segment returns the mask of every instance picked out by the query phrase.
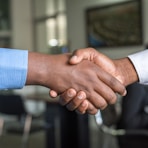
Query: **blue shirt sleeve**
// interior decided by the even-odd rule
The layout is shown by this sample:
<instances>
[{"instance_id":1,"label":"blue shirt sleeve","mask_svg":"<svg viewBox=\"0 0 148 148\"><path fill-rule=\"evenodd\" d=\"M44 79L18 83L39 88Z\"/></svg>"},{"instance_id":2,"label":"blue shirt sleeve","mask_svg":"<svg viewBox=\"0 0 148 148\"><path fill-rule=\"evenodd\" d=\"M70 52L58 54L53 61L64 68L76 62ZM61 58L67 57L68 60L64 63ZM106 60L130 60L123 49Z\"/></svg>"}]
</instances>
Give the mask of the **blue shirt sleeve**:
<instances>
[{"instance_id":1,"label":"blue shirt sleeve","mask_svg":"<svg viewBox=\"0 0 148 148\"><path fill-rule=\"evenodd\" d=\"M0 48L0 89L16 89L21 88L25 85L27 76L28 62L28 51L26 50L12 49L4 48Z\"/></svg>"}]
</instances>

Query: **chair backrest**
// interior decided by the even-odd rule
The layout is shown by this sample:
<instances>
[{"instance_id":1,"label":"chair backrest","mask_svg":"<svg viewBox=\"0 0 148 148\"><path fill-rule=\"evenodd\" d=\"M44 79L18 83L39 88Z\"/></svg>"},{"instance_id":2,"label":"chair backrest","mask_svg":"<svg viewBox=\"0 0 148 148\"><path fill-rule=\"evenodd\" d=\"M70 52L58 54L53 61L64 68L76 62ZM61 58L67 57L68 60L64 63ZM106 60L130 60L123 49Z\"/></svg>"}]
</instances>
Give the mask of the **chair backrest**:
<instances>
[{"instance_id":1,"label":"chair backrest","mask_svg":"<svg viewBox=\"0 0 148 148\"><path fill-rule=\"evenodd\" d=\"M19 95L13 95L15 94L9 95L1 95L0 93L0 113L6 114L9 115L14 115L21 116L22 114L26 114L26 113L23 102L22 97Z\"/></svg>"}]
</instances>

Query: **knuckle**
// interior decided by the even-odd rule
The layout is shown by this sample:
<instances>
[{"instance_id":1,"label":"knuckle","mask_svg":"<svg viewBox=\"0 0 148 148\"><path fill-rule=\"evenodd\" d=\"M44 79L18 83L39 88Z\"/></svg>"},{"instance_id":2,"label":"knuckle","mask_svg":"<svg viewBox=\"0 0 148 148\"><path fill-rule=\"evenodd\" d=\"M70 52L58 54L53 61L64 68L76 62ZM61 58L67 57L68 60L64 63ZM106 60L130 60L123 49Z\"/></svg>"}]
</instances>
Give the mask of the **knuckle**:
<instances>
[{"instance_id":1,"label":"knuckle","mask_svg":"<svg viewBox=\"0 0 148 148\"><path fill-rule=\"evenodd\" d=\"M102 106L100 106L100 109L103 110L109 105L106 103Z\"/></svg>"},{"instance_id":2,"label":"knuckle","mask_svg":"<svg viewBox=\"0 0 148 148\"><path fill-rule=\"evenodd\" d=\"M110 104L115 104L117 99L117 96L114 94L112 94L109 99L108 102Z\"/></svg>"},{"instance_id":3,"label":"knuckle","mask_svg":"<svg viewBox=\"0 0 148 148\"><path fill-rule=\"evenodd\" d=\"M110 79L110 86L113 86L111 87L116 88L116 86L119 86L119 82L116 78L112 77Z\"/></svg>"},{"instance_id":4,"label":"knuckle","mask_svg":"<svg viewBox=\"0 0 148 148\"><path fill-rule=\"evenodd\" d=\"M100 99L100 97L98 101L95 105L95 107L98 109L104 108L107 104L107 103L104 99Z\"/></svg>"},{"instance_id":5,"label":"knuckle","mask_svg":"<svg viewBox=\"0 0 148 148\"><path fill-rule=\"evenodd\" d=\"M71 111L75 110L77 108L72 104L74 103L70 103L66 105L66 108Z\"/></svg>"},{"instance_id":6,"label":"knuckle","mask_svg":"<svg viewBox=\"0 0 148 148\"><path fill-rule=\"evenodd\" d=\"M99 109L103 110L104 109L107 107L107 103L104 101L101 103L100 104Z\"/></svg>"},{"instance_id":7,"label":"knuckle","mask_svg":"<svg viewBox=\"0 0 148 148\"><path fill-rule=\"evenodd\" d=\"M93 115L95 115L96 114L98 110L96 109L91 109L87 110L87 113Z\"/></svg>"},{"instance_id":8,"label":"knuckle","mask_svg":"<svg viewBox=\"0 0 148 148\"><path fill-rule=\"evenodd\" d=\"M66 108L70 111L73 111L73 109L69 104L67 106L66 104Z\"/></svg>"},{"instance_id":9,"label":"knuckle","mask_svg":"<svg viewBox=\"0 0 148 148\"><path fill-rule=\"evenodd\" d=\"M62 105L63 106L67 104L67 102L65 101L66 100L60 97L59 101L60 105Z\"/></svg>"},{"instance_id":10,"label":"knuckle","mask_svg":"<svg viewBox=\"0 0 148 148\"><path fill-rule=\"evenodd\" d=\"M77 111L76 112L80 114L85 114L85 109L84 111L79 108L75 110Z\"/></svg>"},{"instance_id":11,"label":"knuckle","mask_svg":"<svg viewBox=\"0 0 148 148\"><path fill-rule=\"evenodd\" d=\"M75 107L77 106L77 102L73 100L71 103L72 106Z\"/></svg>"}]
</instances>

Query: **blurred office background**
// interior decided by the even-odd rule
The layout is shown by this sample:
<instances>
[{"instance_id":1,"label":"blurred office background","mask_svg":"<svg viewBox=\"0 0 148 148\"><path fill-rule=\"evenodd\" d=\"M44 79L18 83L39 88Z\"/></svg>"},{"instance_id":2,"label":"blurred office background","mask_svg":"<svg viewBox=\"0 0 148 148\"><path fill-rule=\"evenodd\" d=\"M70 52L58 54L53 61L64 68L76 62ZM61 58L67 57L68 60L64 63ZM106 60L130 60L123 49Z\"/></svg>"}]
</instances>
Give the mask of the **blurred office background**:
<instances>
[{"instance_id":1,"label":"blurred office background","mask_svg":"<svg viewBox=\"0 0 148 148\"><path fill-rule=\"evenodd\" d=\"M148 4L148 0L67 0L0 0L0 47L15 48L52 54L70 52L79 48L84 48L92 45L98 50L112 58L120 58L136 52L144 50L147 46L148 42L148 12L147 8ZM58 98L54 99L49 98L48 93L49 89L39 86L27 86L20 90L2 91L0 93L1 99L7 96L11 99L20 97L23 102L25 112L25 116L21 117L23 110L20 109L21 114L17 113L18 109L17 110L18 101L15 105L9 102L2 105L6 109L9 111L0 110L1 114L0 119L0 147L5 148L16 147L33 148L31 147L42 148L74 148L119 148L118 137L127 134L124 125L121 131L116 131L119 117L122 112L122 99L119 95L116 106L111 106L106 110L97 116L97 123L96 121L96 117L91 115L79 115L74 112L69 112L66 108L62 107L58 104ZM101 14L104 16L102 20L106 20L106 24L112 27L110 31L122 30L120 35L120 31L119 31L115 38L120 38L127 26L131 26L129 30L130 34L122 38L124 39L134 34L133 38L134 42L127 44L127 40L123 41L122 44L105 44L105 46L89 43L89 33L100 27L92 28L88 19L89 15L88 12L95 10L102 10L96 13L101 18ZM115 19L103 14L103 9L106 11L112 12L112 8L115 8L117 13L119 13L116 18L122 16L126 10L128 13L130 8L136 11L136 20L138 25L132 23L135 19L134 15L131 15L126 22L121 19L114 24L111 20ZM147 132L137 131L137 129L146 129L146 125L145 127L130 127L128 130L132 128L131 136L136 135L145 137L141 139L148 139ZM110 32L108 31L101 32L102 29L96 30L97 36L100 32L102 34L97 39L102 40L107 38L100 38ZM123 10L120 6L126 6L127 2L136 2L133 6ZM12 104L16 110L15 115L10 115ZM144 113L145 118L147 118L147 108L141 109ZM30 130L24 130L24 122L26 125ZM21 118L21 123L15 123L17 117L17 120ZM126 20L127 15L122 19ZM135 35L135 30L139 32ZM31 122L32 126L27 126ZM102 126L102 122L107 125ZM133 142L138 141L133 138ZM4 106L9 103L8 107ZM99 21L97 25L101 25ZM136 119L135 122L139 122ZM136 101L136 96L134 96ZM129 118L129 123L131 122Z\"/></svg>"}]
</instances>

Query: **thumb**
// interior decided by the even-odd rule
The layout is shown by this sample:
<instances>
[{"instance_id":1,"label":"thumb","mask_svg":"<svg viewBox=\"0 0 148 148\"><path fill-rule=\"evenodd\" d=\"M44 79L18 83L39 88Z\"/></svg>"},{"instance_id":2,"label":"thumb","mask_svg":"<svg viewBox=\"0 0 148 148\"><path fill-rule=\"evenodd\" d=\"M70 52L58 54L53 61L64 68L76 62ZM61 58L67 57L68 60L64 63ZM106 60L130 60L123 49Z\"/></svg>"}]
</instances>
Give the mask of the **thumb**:
<instances>
[{"instance_id":1,"label":"thumb","mask_svg":"<svg viewBox=\"0 0 148 148\"><path fill-rule=\"evenodd\" d=\"M74 55L73 54L69 61L71 65L72 64L76 64L80 63L83 59L83 55L78 55L80 56Z\"/></svg>"},{"instance_id":2,"label":"thumb","mask_svg":"<svg viewBox=\"0 0 148 148\"><path fill-rule=\"evenodd\" d=\"M56 91L52 90L50 90L49 93L50 97L55 98L59 95L58 94Z\"/></svg>"},{"instance_id":3,"label":"thumb","mask_svg":"<svg viewBox=\"0 0 148 148\"><path fill-rule=\"evenodd\" d=\"M81 49L74 51L69 61L71 65L72 64L77 64L81 62L83 60L90 60L90 59L92 56L92 51L94 51L89 49L89 48L85 49Z\"/></svg>"}]
</instances>

